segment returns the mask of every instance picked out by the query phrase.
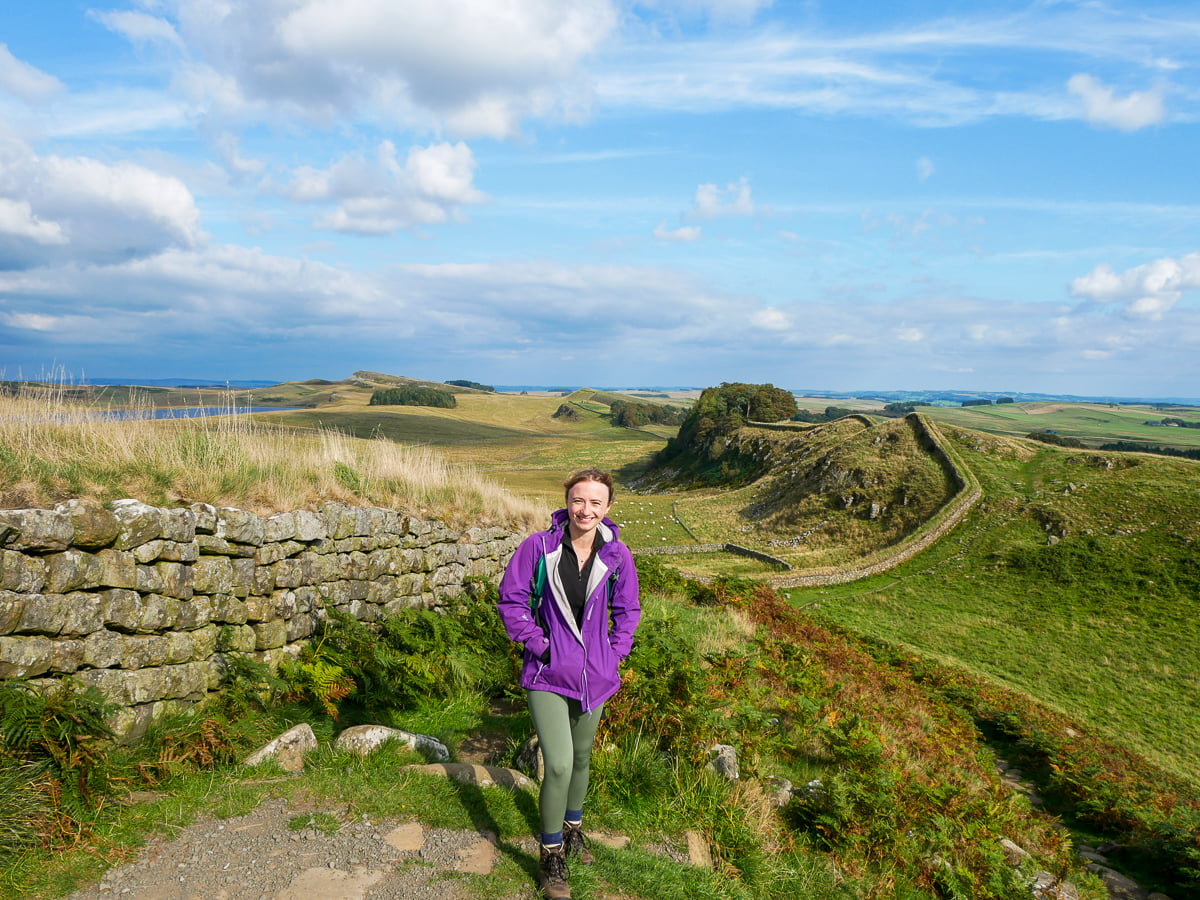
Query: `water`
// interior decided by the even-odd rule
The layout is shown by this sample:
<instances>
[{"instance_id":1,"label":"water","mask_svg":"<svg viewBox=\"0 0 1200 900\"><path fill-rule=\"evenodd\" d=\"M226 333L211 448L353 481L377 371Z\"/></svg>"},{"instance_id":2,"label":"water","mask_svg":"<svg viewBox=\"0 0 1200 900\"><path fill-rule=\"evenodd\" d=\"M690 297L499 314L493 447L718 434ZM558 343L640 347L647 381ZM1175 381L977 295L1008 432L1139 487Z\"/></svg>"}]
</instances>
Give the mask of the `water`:
<instances>
[{"instance_id":1,"label":"water","mask_svg":"<svg viewBox=\"0 0 1200 900\"><path fill-rule=\"evenodd\" d=\"M276 407L203 406L199 407L164 408L113 410L87 411L75 411L35 416L24 415L4 417L6 421L43 422L54 424L78 424L84 422L129 421L200 418L263 412L286 411L295 411L300 408Z\"/></svg>"}]
</instances>

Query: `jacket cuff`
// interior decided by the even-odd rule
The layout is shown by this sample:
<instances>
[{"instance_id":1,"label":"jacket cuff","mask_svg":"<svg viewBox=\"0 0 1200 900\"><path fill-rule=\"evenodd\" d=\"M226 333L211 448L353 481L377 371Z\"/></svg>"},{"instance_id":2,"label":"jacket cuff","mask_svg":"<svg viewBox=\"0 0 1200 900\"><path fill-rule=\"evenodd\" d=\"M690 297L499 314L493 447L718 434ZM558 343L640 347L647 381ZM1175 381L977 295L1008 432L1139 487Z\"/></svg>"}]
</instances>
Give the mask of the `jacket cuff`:
<instances>
[{"instance_id":1,"label":"jacket cuff","mask_svg":"<svg viewBox=\"0 0 1200 900\"><path fill-rule=\"evenodd\" d=\"M537 658L545 661L544 658L548 653L550 645L549 641L543 633L530 638L525 644L525 649Z\"/></svg>"}]
</instances>

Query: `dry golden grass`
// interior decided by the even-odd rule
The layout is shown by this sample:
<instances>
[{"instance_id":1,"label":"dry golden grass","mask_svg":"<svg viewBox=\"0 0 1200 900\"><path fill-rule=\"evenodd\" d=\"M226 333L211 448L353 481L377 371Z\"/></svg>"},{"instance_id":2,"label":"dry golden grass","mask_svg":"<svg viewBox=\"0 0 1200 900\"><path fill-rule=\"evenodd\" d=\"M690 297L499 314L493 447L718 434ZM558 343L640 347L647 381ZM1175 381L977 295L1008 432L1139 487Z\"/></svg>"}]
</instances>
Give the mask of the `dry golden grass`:
<instances>
[{"instance_id":1,"label":"dry golden grass","mask_svg":"<svg viewBox=\"0 0 1200 900\"><path fill-rule=\"evenodd\" d=\"M408 509L459 524L498 523L524 530L544 522L548 510L537 502L514 495L467 464L450 462L428 447L405 446L385 439L360 439L327 429L300 430L259 424L253 416L229 414L156 421L145 404L118 418L112 412L78 404L62 386L22 385L0 396L0 501L5 507L46 506L70 497L92 496L104 501L128 496L163 505L200 501L240 507L262 513L316 506L331 500Z\"/></svg>"}]
</instances>

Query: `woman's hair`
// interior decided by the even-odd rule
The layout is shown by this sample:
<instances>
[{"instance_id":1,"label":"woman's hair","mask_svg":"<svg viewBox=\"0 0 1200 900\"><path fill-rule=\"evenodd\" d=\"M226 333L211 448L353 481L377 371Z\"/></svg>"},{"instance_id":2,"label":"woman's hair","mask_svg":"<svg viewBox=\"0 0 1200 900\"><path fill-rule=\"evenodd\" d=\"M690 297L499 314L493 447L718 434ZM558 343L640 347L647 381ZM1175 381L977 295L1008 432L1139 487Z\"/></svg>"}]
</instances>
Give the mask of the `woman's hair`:
<instances>
[{"instance_id":1,"label":"woman's hair","mask_svg":"<svg viewBox=\"0 0 1200 900\"><path fill-rule=\"evenodd\" d=\"M576 484L586 481L595 481L603 484L607 487L610 505L615 495L613 480L610 474L595 468L588 468L575 473L564 482L564 495L569 496L571 490Z\"/></svg>"}]
</instances>

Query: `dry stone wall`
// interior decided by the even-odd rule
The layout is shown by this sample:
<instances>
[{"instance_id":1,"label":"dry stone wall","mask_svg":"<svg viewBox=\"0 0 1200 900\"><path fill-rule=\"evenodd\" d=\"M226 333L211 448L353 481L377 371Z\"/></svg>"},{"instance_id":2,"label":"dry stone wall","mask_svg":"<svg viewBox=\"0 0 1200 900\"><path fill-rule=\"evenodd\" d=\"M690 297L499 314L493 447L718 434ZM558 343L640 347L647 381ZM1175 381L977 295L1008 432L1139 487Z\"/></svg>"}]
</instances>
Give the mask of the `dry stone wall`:
<instances>
[{"instance_id":1,"label":"dry stone wall","mask_svg":"<svg viewBox=\"0 0 1200 900\"><path fill-rule=\"evenodd\" d=\"M95 687L124 708L114 724L124 739L137 739L154 719L199 701L222 686L226 655L240 652L272 665L300 648L332 608L369 622L407 607L433 608L461 592L468 576L498 577L520 538L501 528L476 528L461 532L389 509L329 504L316 511L296 510L265 518L239 509L197 504L184 508L158 508L133 500L118 500L106 506L72 500L53 509L0 510L0 678L28 678L39 684L70 676Z\"/></svg>"}]
</instances>

